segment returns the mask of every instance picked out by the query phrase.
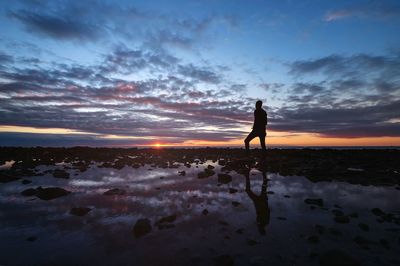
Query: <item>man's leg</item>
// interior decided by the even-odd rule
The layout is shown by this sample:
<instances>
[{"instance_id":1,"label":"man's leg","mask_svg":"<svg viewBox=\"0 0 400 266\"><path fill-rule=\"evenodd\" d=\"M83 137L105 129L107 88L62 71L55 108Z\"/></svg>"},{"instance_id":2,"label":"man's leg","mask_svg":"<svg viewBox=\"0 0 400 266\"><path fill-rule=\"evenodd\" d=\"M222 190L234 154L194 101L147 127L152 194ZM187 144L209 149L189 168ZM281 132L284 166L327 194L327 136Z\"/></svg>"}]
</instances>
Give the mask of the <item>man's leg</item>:
<instances>
[{"instance_id":1,"label":"man's leg","mask_svg":"<svg viewBox=\"0 0 400 266\"><path fill-rule=\"evenodd\" d=\"M260 140L260 142L263 152L267 151L266 150L266 146L265 142L266 134L264 133L265 134L260 134L258 135Z\"/></svg>"},{"instance_id":2,"label":"man's leg","mask_svg":"<svg viewBox=\"0 0 400 266\"><path fill-rule=\"evenodd\" d=\"M249 134L244 141L245 145L246 151L249 151L249 145L250 141L256 137L258 135L253 131L249 133Z\"/></svg>"}]
</instances>

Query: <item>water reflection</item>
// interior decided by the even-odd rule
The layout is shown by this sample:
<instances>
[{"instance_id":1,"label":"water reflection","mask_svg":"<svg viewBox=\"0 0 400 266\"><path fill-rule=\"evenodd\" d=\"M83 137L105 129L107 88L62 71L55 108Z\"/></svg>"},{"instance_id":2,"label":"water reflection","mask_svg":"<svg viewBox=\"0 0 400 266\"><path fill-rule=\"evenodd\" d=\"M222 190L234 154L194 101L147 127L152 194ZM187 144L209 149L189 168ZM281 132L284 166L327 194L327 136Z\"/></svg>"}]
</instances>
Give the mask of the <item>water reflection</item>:
<instances>
[{"instance_id":1,"label":"water reflection","mask_svg":"<svg viewBox=\"0 0 400 266\"><path fill-rule=\"evenodd\" d=\"M250 167L245 175L246 179L246 188L245 190L248 196L253 202L255 208L257 225L260 234L265 235L266 231L266 227L270 221L270 209L268 204L267 187L268 183L267 176L265 171L262 172L262 176L263 180L261 187L261 191L259 195L253 192L251 188L250 175Z\"/></svg>"}]
</instances>

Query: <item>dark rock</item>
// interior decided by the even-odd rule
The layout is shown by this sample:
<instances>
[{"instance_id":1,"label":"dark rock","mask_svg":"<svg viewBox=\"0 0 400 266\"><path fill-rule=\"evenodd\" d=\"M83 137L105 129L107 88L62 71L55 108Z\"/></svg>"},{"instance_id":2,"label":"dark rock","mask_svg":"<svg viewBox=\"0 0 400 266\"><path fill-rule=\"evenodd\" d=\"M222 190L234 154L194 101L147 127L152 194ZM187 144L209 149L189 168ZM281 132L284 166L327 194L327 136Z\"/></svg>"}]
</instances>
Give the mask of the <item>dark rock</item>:
<instances>
[{"instance_id":1,"label":"dark rock","mask_svg":"<svg viewBox=\"0 0 400 266\"><path fill-rule=\"evenodd\" d=\"M260 243L256 240L248 238L246 241L247 245L252 246L259 244Z\"/></svg>"},{"instance_id":2,"label":"dark rock","mask_svg":"<svg viewBox=\"0 0 400 266\"><path fill-rule=\"evenodd\" d=\"M277 217L277 219L282 220L287 220L287 218L285 217Z\"/></svg>"},{"instance_id":3,"label":"dark rock","mask_svg":"<svg viewBox=\"0 0 400 266\"><path fill-rule=\"evenodd\" d=\"M211 170L215 168L214 166L210 165L208 165L207 168L209 170Z\"/></svg>"},{"instance_id":4,"label":"dark rock","mask_svg":"<svg viewBox=\"0 0 400 266\"><path fill-rule=\"evenodd\" d=\"M33 188L29 188L21 192L21 195L26 196L35 196L37 194L37 190Z\"/></svg>"},{"instance_id":5,"label":"dark rock","mask_svg":"<svg viewBox=\"0 0 400 266\"><path fill-rule=\"evenodd\" d=\"M315 236L311 236L307 239L309 243L314 244L319 243L319 237L314 235Z\"/></svg>"},{"instance_id":6,"label":"dark rock","mask_svg":"<svg viewBox=\"0 0 400 266\"><path fill-rule=\"evenodd\" d=\"M123 189L118 188L114 188L112 189L111 189L103 193L103 195L108 195L106 196L113 195L123 195L127 192Z\"/></svg>"},{"instance_id":7,"label":"dark rock","mask_svg":"<svg viewBox=\"0 0 400 266\"><path fill-rule=\"evenodd\" d=\"M227 165L226 164L226 163L225 159L219 159L218 161L218 165L223 166Z\"/></svg>"},{"instance_id":8,"label":"dark rock","mask_svg":"<svg viewBox=\"0 0 400 266\"><path fill-rule=\"evenodd\" d=\"M35 190L37 190L36 196L39 198L43 200L51 200L60 197L65 196L71 193L71 192L66 190L62 188L56 187L51 187L45 188L39 187Z\"/></svg>"},{"instance_id":9,"label":"dark rock","mask_svg":"<svg viewBox=\"0 0 400 266\"><path fill-rule=\"evenodd\" d=\"M156 226L160 229L166 229L176 227L174 226L176 225L172 224L176 219L177 218L176 214L174 214L169 216L163 217L154 224Z\"/></svg>"},{"instance_id":10,"label":"dark rock","mask_svg":"<svg viewBox=\"0 0 400 266\"><path fill-rule=\"evenodd\" d=\"M359 223L358 225L360 229L364 230L365 231L369 231L369 226L367 224L363 223Z\"/></svg>"},{"instance_id":11,"label":"dark rock","mask_svg":"<svg viewBox=\"0 0 400 266\"><path fill-rule=\"evenodd\" d=\"M234 193L238 192L238 190L233 188L229 188L229 192L230 194L234 194Z\"/></svg>"},{"instance_id":12,"label":"dark rock","mask_svg":"<svg viewBox=\"0 0 400 266\"><path fill-rule=\"evenodd\" d=\"M181 176L185 176L186 174L186 172L184 171L178 171L180 177Z\"/></svg>"},{"instance_id":13,"label":"dark rock","mask_svg":"<svg viewBox=\"0 0 400 266\"><path fill-rule=\"evenodd\" d=\"M358 214L359 213L354 212L348 215L350 216L348 217L357 218L359 217Z\"/></svg>"},{"instance_id":14,"label":"dark rock","mask_svg":"<svg viewBox=\"0 0 400 266\"><path fill-rule=\"evenodd\" d=\"M91 212L91 208L85 207L75 207L70 210L70 214L77 216L82 216L86 215L90 210Z\"/></svg>"},{"instance_id":15,"label":"dark rock","mask_svg":"<svg viewBox=\"0 0 400 266\"><path fill-rule=\"evenodd\" d=\"M344 216L344 215L343 211L335 209L334 208L331 212L336 216Z\"/></svg>"},{"instance_id":16,"label":"dark rock","mask_svg":"<svg viewBox=\"0 0 400 266\"><path fill-rule=\"evenodd\" d=\"M53 172L53 176L56 178L60 178L67 179L70 177L70 174L64 170L59 169L55 169Z\"/></svg>"},{"instance_id":17,"label":"dark rock","mask_svg":"<svg viewBox=\"0 0 400 266\"><path fill-rule=\"evenodd\" d=\"M236 201L232 201L232 205L235 207L238 207L241 203Z\"/></svg>"},{"instance_id":18,"label":"dark rock","mask_svg":"<svg viewBox=\"0 0 400 266\"><path fill-rule=\"evenodd\" d=\"M305 199L304 201L306 204L317 205L322 207L323 205L323 199L317 198L313 199L309 198Z\"/></svg>"},{"instance_id":19,"label":"dark rock","mask_svg":"<svg viewBox=\"0 0 400 266\"><path fill-rule=\"evenodd\" d=\"M232 179L231 175L227 174L219 173L218 176L218 182L224 184L230 183L232 180Z\"/></svg>"},{"instance_id":20,"label":"dark rock","mask_svg":"<svg viewBox=\"0 0 400 266\"><path fill-rule=\"evenodd\" d=\"M315 225L315 227L319 234L322 235L325 231L325 227L321 225L317 225L319 224Z\"/></svg>"},{"instance_id":21,"label":"dark rock","mask_svg":"<svg viewBox=\"0 0 400 266\"><path fill-rule=\"evenodd\" d=\"M337 216L334 218L335 222L340 223L349 223L350 220L348 216Z\"/></svg>"},{"instance_id":22,"label":"dark rock","mask_svg":"<svg viewBox=\"0 0 400 266\"><path fill-rule=\"evenodd\" d=\"M274 191L268 191L267 194L274 194Z\"/></svg>"},{"instance_id":23,"label":"dark rock","mask_svg":"<svg viewBox=\"0 0 400 266\"><path fill-rule=\"evenodd\" d=\"M380 239L380 241L379 241L381 245L387 249L390 249L389 241L385 239Z\"/></svg>"},{"instance_id":24,"label":"dark rock","mask_svg":"<svg viewBox=\"0 0 400 266\"><path fill-rule=\"evenodd\" d=\"M329 232L333 235L337 236L341 236L342 234L342 232L335 228L329 228Z\"/></svg>"},{"instance_id":25,"label":"dark rock","mask_svg":"<svg viewBox=\"0 0 400 266\"><path fill-rule=\"evenodd\" d=\"M228 225L230 224L225 221L222 220L218 221L218 223L224 226L230 226Z\"/></svg>"},{"instance_id":26,"label":"dark rock","mask_svg":"<svg viewBox=\"0 0 400 266\"><path fill-rule=\"evenodd\" d=\"M346 266L359 266L360 264L356 259L340 250L329 250L321 255L319 260L320 264L320 266L339 266L337 265Z\"/></svg>"},{"instance_id":27,"label":"dark rock","mask_svg":"<svg viewBox=\"0 0 400 266\"><path fill-rule=\"evenodd\" d=\"M152 229L152 227L149 219L139 219L134 226L133 231L135 237L138 238L139 238L149 233Z\"/></svg>"},{"instance_id":28,"label":"dark rock","mask_svg":"<svg viewBox=\"0 0 400 266\"><path fill-rule=\"evenodd\" d=\"M37 237L35 236L31 236L27 238L26 239L26 240L32 242L37 240Z\"/></svg>"},{"instance_id":29,"label":"dark rock","mask_svg":"<svg viewBox=\"0 0 400 266\"><path fill-rule=\"evenodd\" d=\"M199 172L198 174L198 178L201 179L209 177L215 174L215 172L214 171L207 168L202 172Z\"/></svg>"},{"instance_id":30,"label":"dark rock","mask_svg":"<svg viewBox=\"0 0 400 266\"><path fill-rule=\"evenodd\" d=\"M0 173L0 183L6 183L14 181L21 179L20 178L11 174L6 174Z\"/></svg>"},{"instance_id":31,"label":"dark rock","mask_svg":"<svg viewBox=\"0 0 400 266\"><path fill-rule=\"evenodd\" d=\"M25 179L20 182L25 185L28 184L32 183L32 181L30 180Z\"/></svg>"},{"instance_id":32,"label":"dark rock","mask_svg":"<svg viewBox=\"0 0 400 266\"><path fill-rule=\"evenodd\" d=\"M214 258L214 265L219 266L233 266L234 264L234 259L229 255L221 255Z\"/></svg>"},{"instance_id":33,"label":"dark rock","mask_svg":"<svg viewBox=\"0 0 400 266\"><path fill-rule=\"evenodd\" d=\"M385 214L381 209L377 208L373 208L371 211L374 215L379 216L381 216Z\"/></svg>"},{"instance_id":34,"label":"dark rock","mask_svg":"<svg viewBox=\"0 0 400 266\"><path fill-rule=\"evenodd\" d=\"M205 208L202 212L203 215L208 215L209 211L206 209Z\"/></svg>"},{"instance_id":35,"label":"dark rock","mask_svg":"<svg viewBox=\"0 0 400 266\"><path fill-rule=\"evenodd\" d=\"M284 195L285 198L290 198L290 196L288 195Z\"/></svg>"},{"instance_id":36,"label":"dark rock","mask_svg":"<svg viewBox=\"0 0 400 266\"><path fill-rule=\"evenodd\" d=\"M244 230L243 228L240 228L236 230L236 233L241 234L245 231Z\"/></svg>"}]
</instances>

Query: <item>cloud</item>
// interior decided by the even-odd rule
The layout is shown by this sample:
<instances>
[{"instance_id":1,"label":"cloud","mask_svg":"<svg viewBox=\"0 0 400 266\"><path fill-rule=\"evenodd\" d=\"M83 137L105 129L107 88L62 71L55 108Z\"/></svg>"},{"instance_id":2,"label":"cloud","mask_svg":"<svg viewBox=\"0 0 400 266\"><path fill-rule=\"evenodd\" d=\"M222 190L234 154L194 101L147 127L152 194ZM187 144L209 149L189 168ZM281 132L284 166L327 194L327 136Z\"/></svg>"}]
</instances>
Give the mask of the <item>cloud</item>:
<instances>
[{"instance_id":1,"label":"cloud","mask_svg":"<svg viewBox=\"0 0 400 266\"><path fill-rule=\"evenodd\" d=\"M192 64L187 64L189 65L180 65L178 68L178 72L182 75L188 77L190 77L196 80L205 82L210 83L217 84L221 82L221 78L217 73L210 69L207 69L203 67L197 67Z\"/></svg>"},{"instance_id":2,"label":"cloud","mask_svg":"<svg viewBox=\"0 0 400 266\"><path fill-rule=\"evenodd\" d=\"M400 16L400 6L395 4L390 3L387 1L371 1L364 5L355 5L347 7L342 9L332 10L326 13L323 19L328 22L346 19L355 17L356 18L367 18L382 19L386 19Z\"/></svg>"},{"instance_id":3,"label":"cloud","mask_svg":"<svg viewBox=\"0 0 400 266\"><path fill-rule=\"evenodd\" d=\"M94 25L89 22L85 22L81 20L77 20L76 18L62 17L56 15L35 13L25 10L19 10L21 11L12 12L10 13L11 17L15 18L25 25L27 31L31 31L47 36L57 39L65 40L66 39L89 40L94 40L98 38L101 34L104 34L100 28Z\"/></svg>"}]
</instances>

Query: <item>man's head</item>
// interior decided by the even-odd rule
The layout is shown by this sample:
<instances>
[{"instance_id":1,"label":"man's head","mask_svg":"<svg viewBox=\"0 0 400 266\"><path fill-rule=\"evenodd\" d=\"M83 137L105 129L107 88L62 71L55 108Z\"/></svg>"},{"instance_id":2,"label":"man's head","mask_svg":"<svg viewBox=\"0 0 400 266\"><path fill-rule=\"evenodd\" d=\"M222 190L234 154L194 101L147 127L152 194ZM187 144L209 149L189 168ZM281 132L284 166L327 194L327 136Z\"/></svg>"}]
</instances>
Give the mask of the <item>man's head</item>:
<instances>
[{"instance_id":1,"label":"man's head","mask_svg":"<svg viewBox=\"0 0 400 266\"><path fill-rule=\"evenodd\" d=\"M260 109L262 106L262 101L260 100L259 99L256 103L256 109Z\"/></svg>"}]
</instances>

